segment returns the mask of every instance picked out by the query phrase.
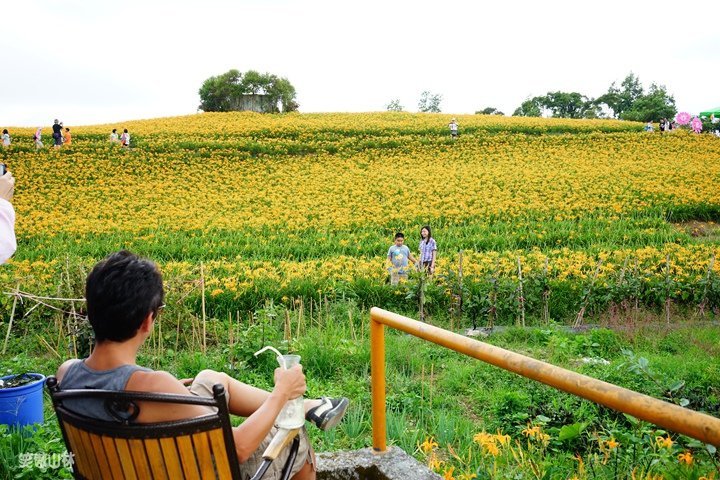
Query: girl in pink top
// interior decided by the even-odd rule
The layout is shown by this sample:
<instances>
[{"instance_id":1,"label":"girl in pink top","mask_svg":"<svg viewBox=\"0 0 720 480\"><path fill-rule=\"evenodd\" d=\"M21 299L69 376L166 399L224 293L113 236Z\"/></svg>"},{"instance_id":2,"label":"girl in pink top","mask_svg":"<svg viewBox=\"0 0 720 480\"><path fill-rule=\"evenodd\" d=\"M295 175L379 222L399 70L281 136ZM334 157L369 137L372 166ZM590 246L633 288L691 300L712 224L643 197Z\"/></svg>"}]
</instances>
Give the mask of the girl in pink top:
<instances>
[{"instance_id":1,"label":"girl in pink top","mask_svg":"<svg viewBox=\"0 0 720 480\"><path fill-rule=\"evenodd\" d=\"M437 246L435 241L432 237L430 227L426 225L421 228L420 237L421 237L419 246L420 252L420 261L422 265L430 275L434 274L435 267Z\"/></svg>"}]
</instances>

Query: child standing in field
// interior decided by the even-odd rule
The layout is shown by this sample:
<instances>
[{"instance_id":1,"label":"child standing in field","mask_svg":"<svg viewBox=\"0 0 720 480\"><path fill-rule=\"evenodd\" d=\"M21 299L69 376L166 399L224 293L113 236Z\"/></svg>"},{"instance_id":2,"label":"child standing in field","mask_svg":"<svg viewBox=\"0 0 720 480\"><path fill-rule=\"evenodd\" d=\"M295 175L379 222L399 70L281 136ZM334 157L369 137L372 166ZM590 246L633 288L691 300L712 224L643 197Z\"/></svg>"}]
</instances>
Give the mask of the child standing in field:
<instances>
[{"instance_id":1,"label":"child standing in field","mask_svg":"<svg viewBox=\"0 0 720 480\"><path fill-rule=\"evenodd\" d=\"M408 260L414 263L415 265L416 261L412 256L408 247L404 243L404 234L400 232L397 232L394 238L394 244L389 248L387 258L390 265L388 268L390 275L392 285L396 285L399 283L400 279L407 280L408 276L407 268L408 266Z\"/></svg>"},{"instance_id":2,"label":"child standing in field","mask_svg":"<svg viewBox=\"0 0 720 480\"><path fill-rule=\"evenodd\" d=\"M9 133L7 129L4 129L2 133L2 141L3 147L9 147L11 143L11 139Z\"/></svg>"},{"instance_id":3,"label":"child standing in field","mask_svg":"<svg viewBox=\"0 0 720 480\"><path fill-rule=\"evenodd\" d=\"M68 147L70 147L72 143L72 137L70 131L70 129L66 127L65 130L64 141L64 145Z\"/></svg>"},{"instance_id":4,"label":"child standing in field","mask_svg":"<svg viewBox=\"0 0 720 480\"><path fill-rule=\"evenodd\" d=\"M117 129L113 128L111 133L110 136L110 142L113 143L113 144L118 142L119 140L118 134L117 133Z\"/></svg>"},{"instance_id":5,"label":"child standing in field","mask_svg":"<svg viewBox=\"0 0 720 480\"><path fill-rule=\"evenodd\" d=\"M437 248L435 239L432 238L430 227L426 225L421 228L419 249L420 253L420 263L429 275L433 275L435 270L436 254Z\"/></svg>"},{"instance_id":6,"label":"child standing in field","mask_svg":"<svg viewBox=\"0 0 720 480\"><path fill-rule=\"evenodd\" d=\"M124 131L120 137L120 141L122 146L124 147L129 148L130 142L130 136L127 129L124 129Z\"/></svg>"},{"instance_id":7,"label":"child standing in field","mask_svg":"<svg viewBox=\"0 0 720 480\"><path fill-rule=\"evenodd\" d=\"M36 131L34 135L34 142L36 149L40 149L43 148L43 144L41 140L42 131L42 127L37 127Z\"/></svg>"}]
</instances>

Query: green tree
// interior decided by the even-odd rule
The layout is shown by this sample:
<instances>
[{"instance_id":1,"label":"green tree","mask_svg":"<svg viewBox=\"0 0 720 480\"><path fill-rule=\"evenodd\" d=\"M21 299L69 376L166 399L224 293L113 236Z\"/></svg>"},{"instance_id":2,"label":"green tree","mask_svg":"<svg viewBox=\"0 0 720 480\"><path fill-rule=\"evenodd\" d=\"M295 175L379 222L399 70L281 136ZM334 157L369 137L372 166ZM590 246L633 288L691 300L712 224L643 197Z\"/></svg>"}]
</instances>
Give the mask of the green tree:
<instances>
[{"instance_id":1,"label":"green tree","mask_svg":"<svg viewBox=\"0 0 720 480\"><path fill-rule=\"evenodd\" d=\"M543 113L550 113L551 117L570 118L596 118L600 116L601 110L595 100L579 93L575 92L565 92L557 91L555 92L549 92L544 96L537 96L525 101L514 111L513 116L521 116L538 117L543 115Z\"/></svg>"},{"instance_id":2,"label":"green tree","mask_svg":"<svg viewBox=\"0 0 720 480\"><path fill-rule=\"evenodd\" d=\"M570 118L593 118L597 117L597 107L594 100L587 97L576 92L550 92L543 98L542 106L551 111L553 117Z\"/></svg>"},{"instance_id":3,"label":"green tree","mask_svg":"<svg viewBox=\"0 0 720 480\"><path fill-rule=\"evenodd\" d=\"M278 102L281 106L283 112L295 111L299 108L299 104L295 101L296 95L296 90L286 78L279 78L275 75L271 75L269 84L265 89L265 93L270 96L273 105L277 106Z\"/></svg>"},{"instance_id":4,"label":"green tree","mask_svg":"<svg viewBox=\"0 0 720 480\"><path fill-rule=\"evenodd\" d=\"M438 94L432 94L428 91L421 92L421 97L419 102L418 107L419 112L428 113L441 113L440 104L442 100L442 96Z\"/></svg>"},{"instance_id":5,"label":"green tree","mask_svg":"<svg viewBox=\"0 0 720 480\"><path fill-rule=\"evenodd\" d=\"M634 101L630 108L624 111L619 117L624 120L646 122L656 122L663 118L673 118L677 112L674 97L668 94L665 86L659 86L654 83L650 86L647 94L643 94Z\"/></svg>"},{"instance_id":6,"label":"green tree","mask_svg":"<svg viewBox=\"0 0 720 480\"><path fill-rule=\"evenodd\" d=\"M394 99L389 102L386 106L386 111L391 111L400 112L404 110L404 107L400 104L400 100L398 99Z\"/></svg>"},{"instance_id":7,"label":"green tree","mask_svg":"<svg viewBox=\"0 0 720 480\"><path fill-rule=\"evenodd\" d=\"M297 110L299 106L295 100L296 96L295 88L286 78L267 73L261 74L251 69L243 74L234 68L221 75L210 77L205 81L199 90L199 94L201 101L199 108L204 111L228 111L236 109L239 104L242 95L256 94L268 96L268 102L271 112L277 112L281 109L285 112Z\"/></svg>"},{"instance_id":8,"label":"green tree","mask_svg":"<svg viewBox=\"0 0 720 480\"><path fill-rule=\"evenodd\" d=\"M242 90L240 83L242 79L242 75L237 69L232 69L222 75L210 77L204 82L199 91L199 95L201 99L200 109L204 111L228 111L232 109L234 98L241 94Z\"/></svg>"},{"instance_id":9,"label":"green tree","mask_svg":"<svg viewBox=\"0 0 720 480\"><path fill-rule=\"evenodd\" d=\"M527 99L513 112L513 116L539 117L542 115L543 107L545 101L544 97L534 97L531 99Z\"/></svg>"},{"instance_id":10,"label":"green tree","mask_svg":"<svg viewBox=\"0 0 720 480\"><path fill-rule=\"evenodd\" d=\"M609 88L607 93L597 98L596 101L597 105L604 104L613 111L613 118L619 118L627 110L631 109L633 105L644 93L643 88L638 77L637 78L632 72L628 74L619 87L613 82Z\"/></svg>"}]
</instances>

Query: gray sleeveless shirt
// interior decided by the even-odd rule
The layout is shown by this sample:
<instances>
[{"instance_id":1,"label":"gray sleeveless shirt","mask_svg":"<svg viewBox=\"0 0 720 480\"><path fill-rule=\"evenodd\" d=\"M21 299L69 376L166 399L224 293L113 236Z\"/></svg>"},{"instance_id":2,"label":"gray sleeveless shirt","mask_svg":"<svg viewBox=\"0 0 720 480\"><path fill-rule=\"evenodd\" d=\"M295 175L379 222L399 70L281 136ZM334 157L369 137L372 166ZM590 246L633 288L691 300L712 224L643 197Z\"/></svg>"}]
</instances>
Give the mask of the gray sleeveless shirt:
<instances>
[{"instance_id":1,"label":"gray sleeveless shirt","mask_svg":"<svg viewBox=\"0 0 720 480\"><path fill-rule=\"evenodd\" d=\"M86 366L84 361L78 359L69 366L59 385L61 390L78 389L93 389L116 390L120 391L124 390L131 375L137 371L151 372L151 369L134 365L124 365L113 369L100 371L92 369ZM96 419L111 421L115 419L106 412L103 401L89 399L68 399L63 402L68 409Z\"/></svg>"}]
</instances>

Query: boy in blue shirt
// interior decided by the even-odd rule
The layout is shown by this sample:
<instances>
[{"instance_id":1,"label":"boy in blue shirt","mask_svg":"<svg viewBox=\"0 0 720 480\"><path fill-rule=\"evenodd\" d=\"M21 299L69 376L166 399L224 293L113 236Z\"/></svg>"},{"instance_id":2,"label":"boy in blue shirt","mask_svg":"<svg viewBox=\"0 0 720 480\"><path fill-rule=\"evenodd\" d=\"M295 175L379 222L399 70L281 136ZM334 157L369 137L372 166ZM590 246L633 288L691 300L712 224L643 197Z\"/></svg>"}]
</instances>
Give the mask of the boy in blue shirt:
<instances>
[{"instance_id":1,"label":"boy in blue shirt","mask_svg":"<svg viewBox=\"0 0 720 480\"><path fill-rule=\"evenodd\" d=\"M390 264L388 268L391 278L391 284L396 285L399 283L400 279L407 280L408 276L407 270L408 264L408 260L414 263L415 265L416 261L412 256L408 247L404 245L404 234L400 232L397 232L394 238L394 244L389 248L387 258Z\"/></svg>"}]
</instances>

